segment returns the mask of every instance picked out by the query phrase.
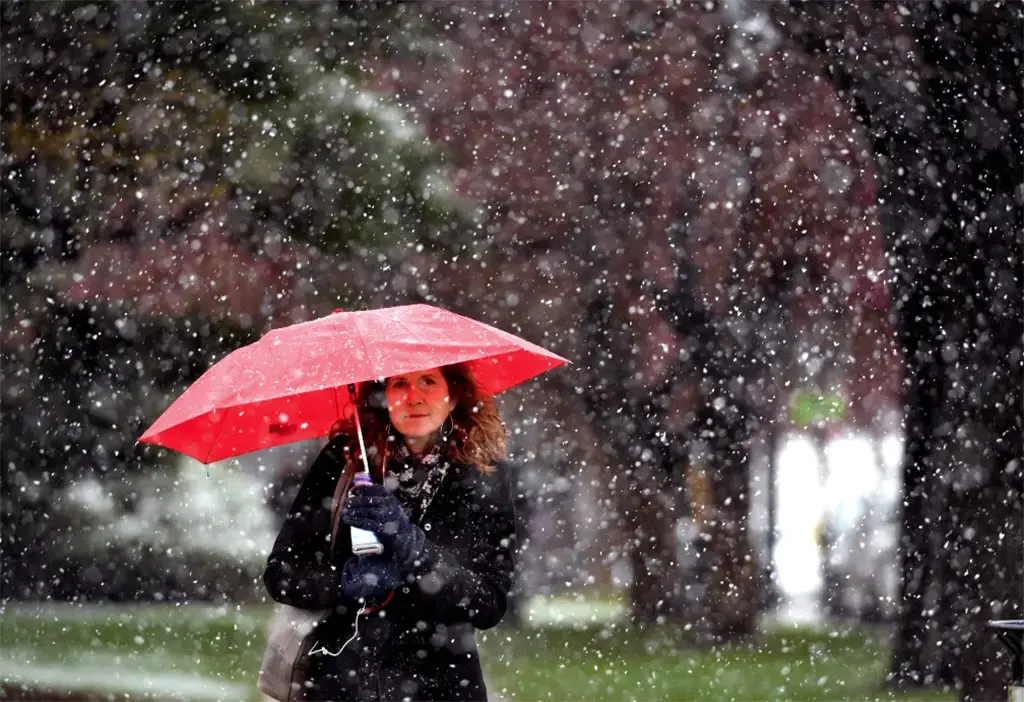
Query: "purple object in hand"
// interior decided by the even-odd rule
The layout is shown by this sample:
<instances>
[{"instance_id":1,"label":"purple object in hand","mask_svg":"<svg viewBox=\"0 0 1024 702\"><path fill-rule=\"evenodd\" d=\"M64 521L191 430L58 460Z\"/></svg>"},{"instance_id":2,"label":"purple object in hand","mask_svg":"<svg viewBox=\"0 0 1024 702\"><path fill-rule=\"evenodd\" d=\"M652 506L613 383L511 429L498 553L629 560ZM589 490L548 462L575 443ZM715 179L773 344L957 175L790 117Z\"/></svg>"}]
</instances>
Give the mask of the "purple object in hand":
<instances>
[{"instance_id":1,"label":"purple object in hand","mask_svg":"<svg viewBox=\"0 0 1024 702\"><path fill-rule=\"evenodd\" d=\"M352 551L356 556L379 554L383 553L383 546L375 534L371 531L354 527L350 528ZM372 484L372 476L367 472L363 471L356 474L353 478L353 490L359 486Z\"/></svg>"}]
</instances>

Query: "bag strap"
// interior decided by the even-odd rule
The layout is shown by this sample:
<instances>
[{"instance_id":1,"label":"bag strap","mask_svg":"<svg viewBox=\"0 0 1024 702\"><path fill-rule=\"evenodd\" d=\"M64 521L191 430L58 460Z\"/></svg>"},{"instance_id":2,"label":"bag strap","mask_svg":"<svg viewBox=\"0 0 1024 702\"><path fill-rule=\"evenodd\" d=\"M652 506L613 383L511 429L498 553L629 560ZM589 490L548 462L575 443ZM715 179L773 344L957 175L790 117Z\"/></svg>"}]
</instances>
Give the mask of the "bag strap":
<instances>
[{"instance_id":1,"label":"bag strap","mask_svg":"<svg viewBox=\"0 0 1024 702\"><path fill-rule=\"evenodd\" d=\"M337 483L332 502L332 528L330 546L332 558L340 525L341 501L347 490L353 478L354 473L348 469L348 465L343 465L342 471Z\"/></svg>"}]
</instances>

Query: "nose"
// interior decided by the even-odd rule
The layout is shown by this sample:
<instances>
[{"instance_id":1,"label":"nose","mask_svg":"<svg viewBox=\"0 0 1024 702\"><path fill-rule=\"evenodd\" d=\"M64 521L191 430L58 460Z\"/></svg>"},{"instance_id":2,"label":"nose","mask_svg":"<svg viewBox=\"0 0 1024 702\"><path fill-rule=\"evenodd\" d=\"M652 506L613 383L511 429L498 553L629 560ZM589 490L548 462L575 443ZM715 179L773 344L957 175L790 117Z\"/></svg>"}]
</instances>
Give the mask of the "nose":
<instances>
[{"instance_id":1,"label":"nose","mask_svg":"<svg viewBox=\"0 0 1024 702\"><path fill-rule=\"evenodd\" d=\"M423 401L423 393L417 388L411 387L408 392L406 396L406 402L409 404L415 404L419 402Z\"/></svg>"}]
</instances>

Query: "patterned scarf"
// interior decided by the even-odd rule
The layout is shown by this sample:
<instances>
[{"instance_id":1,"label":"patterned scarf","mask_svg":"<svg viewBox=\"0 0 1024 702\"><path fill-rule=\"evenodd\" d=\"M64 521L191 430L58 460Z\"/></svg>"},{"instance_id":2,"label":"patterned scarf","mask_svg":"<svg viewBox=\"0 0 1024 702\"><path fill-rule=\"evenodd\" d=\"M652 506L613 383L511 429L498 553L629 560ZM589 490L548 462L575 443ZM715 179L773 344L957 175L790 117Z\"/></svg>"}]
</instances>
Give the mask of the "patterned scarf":
<instances>
[{"instance_id":1,"label":"patterned scarf","mask_svg":"<svg viewBox=\"0 0 1024 702\"><path fill-rule=\"evenodd\" d=\"M394 492L414 524L420 522L447 473L450 464L446 456L447 442L444 437L439 436L432 449L421 456L413 455L403 441L399 440L394 442L393 452L388 461L388 473L385 483L386 487Z\"/></svg>"}]
</instances>

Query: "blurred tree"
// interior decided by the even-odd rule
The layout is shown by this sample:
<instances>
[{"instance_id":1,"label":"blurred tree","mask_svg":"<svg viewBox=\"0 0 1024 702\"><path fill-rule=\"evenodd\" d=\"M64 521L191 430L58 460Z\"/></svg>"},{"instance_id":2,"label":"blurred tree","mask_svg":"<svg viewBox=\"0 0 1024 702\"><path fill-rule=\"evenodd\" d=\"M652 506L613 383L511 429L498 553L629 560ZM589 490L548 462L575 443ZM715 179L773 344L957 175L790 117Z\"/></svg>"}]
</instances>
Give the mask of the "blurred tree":
<instances>
[{"instance_id":1,"label":"blurred tree","mask_svg":"<svg viewBox=\"0 0 1024 702\"><path fill-rule=\"evenodd\" d=\"M486 7L430 4L424 16L437 23L446 50L429 61L386 60L376 69L377 84L397 93L451 155L455 189L482 208L479 236L490 245L478 266L421 261L415 266L435 273L434 295L480 309L533 339L548 339L566 355L583 363L562 392L565 416L586 414L603 449L618 513L630 534L633 621L646 626L679 616L679 574L675 559L675 504L664 466L685 461L691 434L713 446L707 597L700 624L715 638L750 635L756 627L759 583L747 526L749 478L747 438L768 411L774 350L761 344L761 331L790 307L812 319L834 307L857 343L833 353L853 360L855 410L862 417L875 368L890 361L882 240L873 218L874 184L869 151L848 111L806 55L778 42L755 47L751 66L743 62L736 19L724 10L612 3L595 6L496 3Z\"/></svg>"},{"instance_id":2,"label":"blurred tree","mask_svg":"<svg viewBox=\"0 0 1024 702\"><path fill-rule=\"evenodd\" d=\"M403 36L402 25L388 26L389 5L368 5L359 12L344 4L275 3L126 3L116 6L51 3L4 5L5 61L5 210L33 224L5 242L7 260L75 260L91 244L102 244L103 259L45 271L41 278L64 290L75 284L79 299L126 299L157 290L166 301L153 303L153 312L181 313L180 297L207 316L251 316L253 299L259 303L252 323L264 327L264 317L309 316L304 306L323 294L357 295L373 261L351 276L355 285L325 289L324 274L349 259L367 255L366 243L411 245L436 240L452 212L427 144L396 108L359 86L360 58L371 44L381 51L396 49L379 36ZM216 280L219 269L255 269L256 276ZM96 289L99 278L136 281L125 289L113 282ZM49 228L55 235L40 238L35 231Z\"/></svg>"},{"instance_id":3,"label":"blurred tree","mask_svg":"<svg viewBox=\"0 0 1024 702\"><path fill-rule=\"evenodd\" d=\"M1011 664L984 626L985 620L1022 617L1021 584L1024 580L1024 451L1022 435L1024 312L1022 298L1021 174L1024 170L1021 64L1024 59L1024 10L1018 2L946 2L883 6L870 3L792 3L773 7L783 27L826 61L832 82L844 92L870 132L883 174L884 219L895 264L894 296L907 377L900 592L901 615L890 679L895 686L957 685L963 700L1005 699Z\"/></svg>"},{"instance_id":4,"label":"blurred tree","mask_svg":"<svg viewBox=\"0 0 1024 702\"><path fill-rule=\"evenodd\" d=\"M72 536L83 527L69 519L66 491L78 481L91 477L101 480L113 501L132 500L124 488L126 473L140 466L140 457L147 466L165 465L160 451L135 454L134 442L161 407L165 396L179 392L211 363L233 348L253 339L251 330L197 323L189 319L157 319L135 321L104 305L66 304L30 292L11 295L20 301L34 300L37 309L6 328L0 363L3 469L0 473L0 493L4 495L0 533L4 563L0 585L0 598L38 599L89 596L91 586L83 574L90 567L108 571L108 564L87 561L72 548ZM138 596L145 592L144 584L122 581L123 593L99 583L95 590L109 596ZM116 543L108 543L112 558L121 572L138 572L132 555L118 552ZM156 571L144 575L157 580L166 569L155 562ZM18 336L6 334L13 326Z\"/></svg>"},{"instance_id":5,"label":"blurred tree","mask_svg":"<svg viewBox=\"0 0 1024 702\"><path fill-rule=\"evenodd\" d=\"M65 483L91 471L121 471L135 438L174 393L222 354L272 325L297 321L360 300L385 266L374 252L390 247L434 246L458 205L446 195L430 147L398 110L359 85L363 53L411 50L417 29L404 26L390 3L102 3L52 2L2 4L3 158L0 164L3 284L4 380L11 391L3 394L5 519L3 553L6 565L59 525L53 515ZM4 569L19 585L7 593L45 595L49 586L41 571ZM88 419L96 406L106 407L104 424Z\"/></svg>"}]
</instances>

